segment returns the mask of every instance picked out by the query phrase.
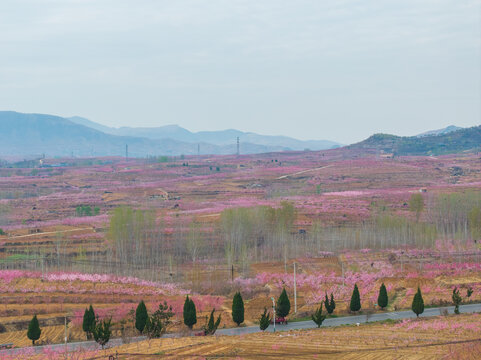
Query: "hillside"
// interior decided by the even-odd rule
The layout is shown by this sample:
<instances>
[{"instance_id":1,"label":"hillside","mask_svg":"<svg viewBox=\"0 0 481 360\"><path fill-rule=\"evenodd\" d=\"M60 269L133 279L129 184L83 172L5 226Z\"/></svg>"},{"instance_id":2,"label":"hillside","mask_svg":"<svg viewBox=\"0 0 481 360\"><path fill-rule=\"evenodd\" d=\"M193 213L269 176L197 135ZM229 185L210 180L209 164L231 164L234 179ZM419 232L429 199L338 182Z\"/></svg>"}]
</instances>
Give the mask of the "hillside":
<instances>
[{"instance_id":1,"label":"hillside","mask_svg":"<svg viewBox=\"0 0 481 360\"><path fill-rule=\"evenodd\" d=\"M455 125L451 125L441 129L427 131L417 135L417 137L422 137L434 135L440 135L450 133L462 129L462 127L454 126Z\"/></svg>"},{"instance_id":2,"label":"hillside","mask_svg":"<svg viewBox=\"0 0 481 360\"><path fill-rule=\"evenodd\" d=\"M438 135L428 135L420 137L416 136L408 137L402 137L386 134L376 134L363 141L347 147L353 149L359 149L383 151L397 155L437 155L477 150L480 146L481 142L481 125L474 127L462 129Z\"/></svg>"},{"instance_id":3,"label":"hillside","mask_svg":"<svg viewBox=\"0 0 481 360\"><path fill-rule=\"evenodd\" d=\"M168 138L179 141L194 143L207 143L220 146L234 145L238 136L242 144L254 144L258 146L276 147L288 150L302 150L306 149L315 150L322 150L329 149L341 146L341 144L333 141L325 140L300 140L285 136L262 135L250 132L243 132L238 130L232 129L217 131L208 131L192 132L177 125L170 125L158 127L122 127L118 128L108 127L80 117L73 117L68 120L114 135L142 137L155 140L159 139ZM244 148L245 152L250 153L257 152L249 148Z\"/></svg>"},{"instance_id":4,"label":"hillside","mask_svg":"<svg viewBox=\"0 0 481 360\"><path fill-rule=\"evenodd\" d=\"M232 154L236 152L236 143L222 146L205 143L192 143L166 138L156 140L132 136L121 136L109 134L74 122L58 116L39 114L26 114L9 111L0 111L0 128L3 138L0 144L0 154L5 157L12 156L38 156L44 154L49 157L68 156L125 156L125 146L129 145L129 156L136 157L142 157L150 155L178 155L182 154L189 155L197 154L199 148L201 154ZM246 143L242 143L241 147L242 153L258 153L289 150L285 146L269 146Z\"/></svg>"}]
</instances>

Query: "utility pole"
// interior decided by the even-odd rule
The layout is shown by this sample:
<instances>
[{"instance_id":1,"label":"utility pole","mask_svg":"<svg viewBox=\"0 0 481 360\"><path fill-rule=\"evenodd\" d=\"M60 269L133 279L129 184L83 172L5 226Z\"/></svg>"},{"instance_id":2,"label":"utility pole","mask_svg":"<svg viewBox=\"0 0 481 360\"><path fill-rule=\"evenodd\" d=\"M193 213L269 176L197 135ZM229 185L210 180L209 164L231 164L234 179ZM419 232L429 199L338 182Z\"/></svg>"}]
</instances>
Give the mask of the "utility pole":
<instances>
[{"instance_id":1,"label":"utility pole","mask_svg":"<svg viewBox=\"0 0 481 360\"><path fill-rule=\"evenodd\" d=\"M240 154L240 140L238 136L237 138L237 156L241 155Z\"/></svg>"},{"instance_id":2,"label":"utility pole","mask_svg":"<svg viewBox=\"0 0 481 360\"><path fill-rule=\"evenodd\" d=\"M294 262L294 295L295 313L297 313L297 291L296 274L296 262Z\"/></svg>"},{"instance_id":3,"label":"utility pole","mask_svg":"<svg viewBox=\"0 0 481 360\"><path fill-rule=\"evenodd\" d=\"M65 358L68 359L68 348L67 344L68 340L68 332L67 321L67 317L65 314L65 339L64 337L65 343Z\"/></svg>"},{"instance_id":4,"label":"utility pole","mask_svg":"<svg viewBox=\"0 0 481 360\"><path fill-rule=\"evenodd\" d=\"M200 144L198 144L197 151L199 157L200 155Z\"/></svg>"},{"instance_id":5,"label":"utility pole","mask_svg":"<svg viewBox=\"0 0 481 360\"><path fill-rule=\"evenodd\" d=\"M45 278L44 271L44 257L42 254L41 262L42 276L42 280L46 279Z\"/></svg>"},{"instance_id":6,"label":"utility pole","mask_svg":"<svg viewBox=\"0 0 481 360\"><path fill-rule=\"evenodd\" d=\"M271 298L273 305L273 320L274 328L274 332L275 334L276 322L276 316L275 305L275 301L274 297L271 297Z\"/></svg>"},{"instance_id":7,"label":"utility pole","mask_svg":"<svg viewBox=\"0 0 481 360\"><path fill-rule=\"evenodd\" d=\"M341 260L342 273L343 287L345 286L345 282L344 271L344 265L342 261Z\"/></svg>"},{"instance_id":8,"label":"utility pole","mask_svg":"<svg viewBox=\"0 0 481 360\"><path fill-rule=\"evenodd\" d=\"M125 157L127 161L128 158L128 144L126 144L125 149Z\"/></svg>"}]
</instances>

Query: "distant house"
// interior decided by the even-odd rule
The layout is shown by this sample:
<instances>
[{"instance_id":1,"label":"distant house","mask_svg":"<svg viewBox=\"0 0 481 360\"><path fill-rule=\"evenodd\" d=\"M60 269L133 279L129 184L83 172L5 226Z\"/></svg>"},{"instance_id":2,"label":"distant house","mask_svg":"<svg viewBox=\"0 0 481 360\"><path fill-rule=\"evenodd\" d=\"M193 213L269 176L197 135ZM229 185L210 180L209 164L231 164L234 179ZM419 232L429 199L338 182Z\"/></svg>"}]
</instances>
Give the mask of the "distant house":
<instances>
[{"instance_id":1,"label":"distant house","mask_svg":"<svg viewBox=\"0 0 481 360\"><path fill-rule=\"evenodd\" d=\"M382 150L381 149L380 156L380 157L386 159L390 159L394 158L394 154L392 153L387 153Z\"/></svg>"}]
</instances>

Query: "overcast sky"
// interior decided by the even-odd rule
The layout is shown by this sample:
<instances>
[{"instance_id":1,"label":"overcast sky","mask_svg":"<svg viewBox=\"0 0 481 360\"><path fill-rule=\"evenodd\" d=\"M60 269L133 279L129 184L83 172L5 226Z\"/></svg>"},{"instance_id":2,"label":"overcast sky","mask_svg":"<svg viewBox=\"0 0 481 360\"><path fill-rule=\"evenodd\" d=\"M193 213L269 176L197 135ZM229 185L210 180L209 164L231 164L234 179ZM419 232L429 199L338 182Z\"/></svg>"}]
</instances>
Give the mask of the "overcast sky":
<instances>
[{"instance_id":1,"label":"overcast sky","mask_svg":"<svg viewBox=\"0 0 481 360\"><path fill-rule=\"evenodd\" d=\"M348 143L360 140L376 132L410 135L448 125L471 126L481 124L481 28L481 0L202 0L1 0L0 8L0 110L45 113L67 116L79 115L110 126L155 126L178 124L192 131L234 128L266 134L282 134L304 139L327 139Z\"/></svg>"}]
</instances>

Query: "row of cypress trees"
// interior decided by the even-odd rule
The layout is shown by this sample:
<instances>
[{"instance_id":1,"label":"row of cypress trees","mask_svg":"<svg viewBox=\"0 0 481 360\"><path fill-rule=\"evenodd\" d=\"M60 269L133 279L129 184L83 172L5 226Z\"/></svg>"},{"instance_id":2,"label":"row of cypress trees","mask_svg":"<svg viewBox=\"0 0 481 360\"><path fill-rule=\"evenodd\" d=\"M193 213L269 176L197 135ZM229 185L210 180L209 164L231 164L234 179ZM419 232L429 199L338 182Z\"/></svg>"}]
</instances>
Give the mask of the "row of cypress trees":
<instances>
[{"instance_id":1,"label":"row of cypress trees","mask_svg":"<svg viewBox=\"0 0 481 360\"><path fill-rule=\"evenodd\" d=\"M82 328L85 333L88 340L92 340L93 339L103 347L109 340L111 335L111 319L106 319L100 322L96 316L91 304L90 307L85 310L83 318ZM27 337L31 340L33 345L35 345L35 341L39 339L42 331L40 327L37 315L34 315L32 319L29 323L27 333Z\"/></svg>"},{"instance_id":2,"label":"row of cypress trees","mask_svg":"<svg viewBox=\"0 0 481 360\"><path fill-rule=\"evenodd\" d=\"M312 316L312 319L319 327L328 315L323 315L323 305L328 314L332 314L336 307L336 304L332 292L329 299L327 292L320 306ZM197 315L195 303L188 295L184 301L183 314L183 320L185 325L191 330L197 322ZM232 319L239 327L244 321L244 316L245 312L243 299L240 292L236 292L233 298L232 309ZM276 317L280 317L284 318L290 313L290 300L284 287L276 303ZM141 301L136 310L135 328L142 334L148 320L148 315L145 303ZM90 329L95 322L95 316L91 305L90 308L85 311L83 328L87 335L88 340L92 337ZM357 284L355 284L350 302L350 311L356 312L361 310L361 304L360 293ZM420 288L419 288L413 299L412 308L413 312L418 316L424 311L424 303ZM378 301L378 306L383 309L387 307L389 301L386 286L383 282L379 290ZM260 327L263 331L268 327L271 320L266 308L260 319ZM214 311L212 311L208 325L205 330L211 329L216 329L220 322L220 316L214 323Z\"/></svg>"},{"instance_id":3,"label":"row of cypress trees","mask_svg":"<svg viewBox=\"0 0 481 360\"><path fill-rule=\"evenodd\" d=\"M183 323L191 330L197 322L197 313L194 301L188 295L184 301L183 312ZM243 298L240 292L236 292L233 298L232 307L232 319L239 327L244 321L245 310ZM320 326L325 317L322 313L324 305L328 314L332 314L336 307L336 304L332 292L329 299L327 292L325 298L321 304L320 308L313 314L312 319ZM280 317L284 318L289 314L291 305L285 287L281 293L276 303L276 317ZM142 334L148 320L148 315L145 303L142 300L137 307L135 315L135 328ZM92 327L95 323L95 315L92 306L85 312L84 317L83 330L86 332L88 340L92 338ZM356 312L361 310L361 304L360 293L357 284L355 284L350 302L350 311ZM412 309L418 317L424 310L424 303L420 288L413 299ZM383 309L387 307L388 303L388 296L386 287L383 282L379 290L378 301L378 306ZM270 319L266 309L261 317L261 322L265 323ZM212 312L210 320L215 324Z\"/></svg>"},{"instance_id":4,"label":"row of cypress trees","mask_svg":"<svg viewBox=\"0 0 481 360\"><path fill-rule=\"evenodd\" d=\"M183 320L185 325L191 330L197 322L197 316L195 302L187 296L184 303L183 312ZM232 309L232 320L239 326L245 321L244 317L245 311L243 299L240 292L236 292L233 298ZM325 298L319 309L317 309L312 318L317 324L321 324L325 317L322 313L324 305L328 315L332 314L336 307L336 304L332 292L329 299L327 292ZM280 317L284 318L290 313L290 301L285 288L284 288L279 297L276 303L276 317ZM136 327L141 333L148 318L146 306L142 300L138 306L136 312ZM361 310L361 304L360 293L357 284L355 284L350 302L350 311L356 312ZM424 303L420 288L413 299L412 309L418 317L424 310ZM378 306L383 309L387 307L388 303L388 297L387 290L383 282L379 290L378 301ZM260 322L266 324L271 320L266 308L264 313L261 317Z\"/></svg>"},{"instance_id":5,"label":"row of cypress trees","mask_svg":"<svg viewBox=\"0 0 481 360\"><path fill-rule=\"evenodd\" d=\"M92 305L84 312L82 327L89 341L93 338L103 347L109 340L111 333L110 327L111 323L110 319L99 322L95 315ZM312 316L312 320L320 327L327 315L323 314L323 304L328 314L332 314L336 306L333 294L329 298L326 292L325 301L322 301L320 306ZM234 296L232 306L232 319L239 327L244 321L244 303L240 292L236 292ZM192 299L187 296L184 305L183 312L184 324L191 329L197 322L196 307ZM149 321L147 309L145 304L142 300L137 307L135 314L135 327L141 334ZM290 311L290 300L284 287L276 303L276 317L286 317ZM27 336L33 343L40 338L41 331L36 314L30 322L28 327ZM412 310L418 318L424 311L424 301L419 286L411 306ZM359 290L356 283L351 297L350 306L350 310L355 313L361 309L361 302ZM214 334L220 323L221 317L214 321L214 310L212 310L208 323L204 330L206 334ZM388 296L386 288L383 282L380 288L378 298L378 306L384 309L388 304ZM269 326L271 319L266 307L259 321L261 330L264 331ZM459 291L453 290L453 301L459 297ZM472 289L468 289L468 298L472 293ZM456 309L459 308L460 301L456 303Z\"/></svg>"},{"instance_id":6,"label":"row of cypress trees","mask_svg":"<svg viewBox=\"0 0 481 360\"><path fill-rule=\"evenodd\" d=\"M424 312L424 302L420 288L419 287L413 299L411 307L412 311L416 314L417 317ZM358 312L361 308L361 302L359 290L356 283L351 297L350 304L350 312ZM377 304L382 310L387 307L389 301L387 291L383 282L380 288L378 297Z\"/></svg>"},{"instance_id":7,"label":"row of cypress trees","mask_svg":"<svg viewBox=\"0 0 481 360\"><path fill-rule=\"evenodd\" d=\"M197 324L197 313L194 301L187 294L183 308L183 322L188 328L192 330L194 325ZM232 309L232 320L239 326L245 321L245 311L243 298L240 292L236 292L233 298ZM148 317L147 309L145 304L142 300L138 305L135 314L135 327L141 334L145 327ZM286 291L284 288L277 301L276 314L279 317L286 317L290 311L290 301ZM213 322L213 311L208 324L213 323L213 325L217 324L216 329L220 321L220 320ZM334 300L331 293L331 303L334 310L335 305ZM207 331L209 327L207 324Z\"/></svg>"}]
</instances>

